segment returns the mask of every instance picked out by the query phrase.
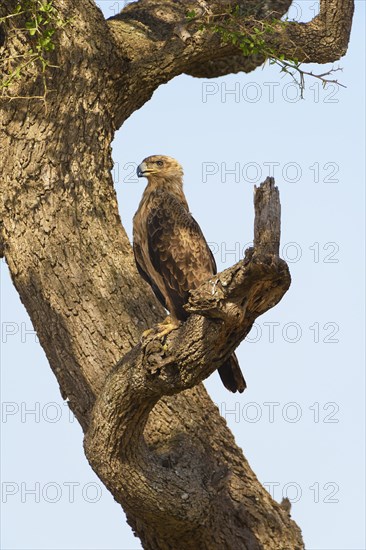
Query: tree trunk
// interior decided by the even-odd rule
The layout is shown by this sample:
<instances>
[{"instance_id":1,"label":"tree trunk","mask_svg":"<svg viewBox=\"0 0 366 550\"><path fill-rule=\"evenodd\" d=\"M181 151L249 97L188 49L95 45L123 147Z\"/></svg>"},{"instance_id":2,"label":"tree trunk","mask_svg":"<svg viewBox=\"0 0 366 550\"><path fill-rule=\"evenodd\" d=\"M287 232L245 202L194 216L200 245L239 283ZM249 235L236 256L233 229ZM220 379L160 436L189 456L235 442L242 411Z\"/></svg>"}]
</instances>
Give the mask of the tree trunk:
<instances>
[{"instance_id":1,"label":"tree trunk","mask_svg":"<svg viewBox=\"0 0 366 550\"><path fill-rule=\"evenodd\" d=\"M128 5L120 15L106 22L92 1L61 0L54 3L66 24L55 33L56 49L48 54L52 65L45 72L47 91L46 102L34 99L43 95L45 81L37 66L31 66L7 89L1 102L1 154L2 194L0 252L5 255L14 283L27 310L64 396L86 433L86 451L93 468L125 509L129 522L147 549L231 548L252 549L304 548L299 528L260 485L200 381L211 373L245 336L256 316L276 304L289 284L288 272L269 241L267 230L279 243L279 205L272 181L257 192L256 245L243 262L220 275L213 295L205 285L191 296L189 320L162 344L156 337L137 347L142 331L160 321L164 313L147 284L137 274L126 232L121 225L111 174L111 143L115 131L131 113L144 104L159 85L182 73L207 77L254 69L263 59L242 57L233 45L221 44L217 35L201 30L199 23L208 9L205 2L166 2L162 11L160 0L144 0ZM306 60L323 62L338 59L347 49L353 9L351 0L322 1L320 15L308 24L281 28L274 39L289 52L287 33ZM14 29L25 24L21 16L4 20L0 31L0 51L6 67L12 56L23 54L34 44L27 31ZM262 19L275 11L279 18L291 2L274 0L263 7L255 2L249 4L252 14ZM0 18L15 11L16 0L4 0L0 7ZM187 23L186 13L193 8L198 16L192 25ZM210 14L222 9L222 2L211 2Z\"/></svg>"}]
</instances>

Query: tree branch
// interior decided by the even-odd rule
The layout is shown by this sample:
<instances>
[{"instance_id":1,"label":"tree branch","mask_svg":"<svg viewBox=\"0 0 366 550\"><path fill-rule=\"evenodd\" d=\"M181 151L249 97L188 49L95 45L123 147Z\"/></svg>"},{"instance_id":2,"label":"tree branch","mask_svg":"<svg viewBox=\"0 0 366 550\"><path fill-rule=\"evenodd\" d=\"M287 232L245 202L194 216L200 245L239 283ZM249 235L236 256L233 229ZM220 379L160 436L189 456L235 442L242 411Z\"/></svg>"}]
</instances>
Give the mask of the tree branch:
<instances>
[{"instance_id":1,"label":"tree branch","mask_svg":"<svg viewBox=\"0 0 366 550\"><path fill-rule=\"evenodd\" d=\"M267 47L290 59L297 59L302 62L326 63L335 61L345 54L348 45L354 6L353 0L320 0L320 14L308 23L289 22L285 24L280 20L291 4L291 0L273 0L264 3L231 1L206 3L202 2L169 1L164 3L164 8L159 0L141 0L126 6L121 13L110 19L108 23L121 58L129 64L129 85L121 87L120 91L124 112L116 114L116 126L120 125L134 110L146 102L158 86L183 73L193 76L210 78L232 73L251 71L265 61L265 55L244 56L238 45L224 43L211 28L205 28L209 16L222 14L222 21L231 28L244 33L253 27L253 20L271 22L274 32L263 35ZM242 15L233 19L228 17L229 9L238 4ZM196 15L193 21L189 21L187 13L193 10ZM126 92L133 98L134 104L129 104Z\"/></svg>"},{"instance_id":2,"label":"tree branch","mask_svg":"<svg viewBox=\"0 0 366 550\"><path fill-rule=\"evenodd\" d=\"M283 27L279 34L276 45L280 48L282 53L289 58L298 58L300 61L308 63L324 63L333 62L341 58L346 53L348 46L354 10L354 0L320 0L320 14L308 23L293 23L287 26Z\"/></svg>"},{"instance_id":3,"label":"tree branch","mask_svg":"<svg viewBox=\"0 0 366 550\"><path fill-rule=\"evenodd\" d=\"M153 336L143 340L117 364L109 376L94 406L89 429L85 438L85 451L91 465L111 491L122 502L127 515L139 513L140 517L149 519L158 533L159 548L169 548L160 542L166 540L170 548L192 548L192 531L199 531L202 548L277 548L285 546L295 549L303 548L299 528L261 486L238 449L237 456L246 469L245 480L234 462L232 471L218 461L218 453L226 451L208 442L206 446L198 446L193 437L188 445L180 440L168 443L165 449L150 447L143 434L151 411L163 396L176 394L193 387L217 369L248 333L255 319L270 308L277 304L290 285L290 276L286 263L278 257L280 230L280 207L278 191L272 177L268 179L255 192L255 247L247 250L244 260L210 279L192 292L187 308L192 314L185 323L165 337ZM263 527L269 516L273 521L271 536ZM172 523L177 537L176 541L172 540ZM226 506L216 504L218 499L224 499ZM218 524L222 532L217 534ZM236 529L241 521L241 530Z\"/></svg>"},{"instance_id":4,"label":"tree branch","mask_svg":"<svg viewBox=\"0 0 366 550\"><path fill-rule=\"evenodd\" d=\"M80 56L87 57L97 72L100 59L108 60L108 70L102 73L105 85L103 93L108 95L108 102L113 108L114 127L118 128L132 113L143 105L160 85L183 73L193 76L211 78L242 71L247 73L264 63L266 55L257 54L245 57L237 45L225 43L206 23L212 16L243 33L250 32L254 20L270 22L274 32L266 34L264 38L267 47L290 59L297 59L302 62L329 63L340 58L347 50L353 14L353 0L320 0L320 14L308 23L289 22L285 25L280 20L291 5L291 0L269 0L265 2L228 0L224 2L216 1L208 3L203 1L168 0L162 4L160 0L142 0L128 4L118 15L105 22L93 3L63 1L56 4L62 18L70 21L70 25L59 32L59 42L52 56L50 73L55 72L51 81L58 80L58 73L74 68L71 78L59 79L79 89L84 86L77 69ZM15 96L39 96L39 87L34 86L36 74L29 74L27 85L19 80L14 85ZM67 44L75 46L64 50L73 54L73 59L67 59L59 52ZM241 16L233 19L229 14L233 6L239 6ZM17 3L13 0L5 0L5 6L0 9L9 11ZM74 32L74 19L86 22L83 28L78 27L78 34ZM14 40L12 54L25 45ZM186 15L193 10L196 16L192 22ZM59 88L50 85L50 90L59 92ZM98 36L95 43L88 38Z\"/></svg>"}]
</instances>

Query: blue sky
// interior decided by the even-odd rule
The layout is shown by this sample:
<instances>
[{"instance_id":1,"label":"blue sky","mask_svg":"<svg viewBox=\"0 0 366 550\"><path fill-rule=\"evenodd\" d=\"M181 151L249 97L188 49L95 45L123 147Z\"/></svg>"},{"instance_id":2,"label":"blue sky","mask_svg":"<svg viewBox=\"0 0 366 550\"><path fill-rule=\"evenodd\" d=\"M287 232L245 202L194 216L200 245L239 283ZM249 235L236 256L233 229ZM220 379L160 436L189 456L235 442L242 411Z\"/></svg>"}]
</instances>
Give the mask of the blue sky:
<instances>
[{"instance_id":1,"label":"blue sky","mask_svg":"<svg viewBox=\"0 0 366 550\"><path fill-rule=\"evenodd\" d=\"M249 387L240 397L226 393L215 372L205 384L221 411L257 475L278 502L286 495L292 500L292 516L300 524L308 550L364 550L364 363L364 178L365 116L364 45L365 3L357 1L350 47L346 56L338 64L344 69L337 76L348 88L322 87L318 81L308 79L304 100L300 100L295 86L274 67L259 68L255 72L209 80L180 76L157 90L150 101L124 124L113 144L114 176L122 220L130 237L133 217L146 181L135 177L134 167L147 155L159 153L176 157L185 169L185 192L191 208L215 254L219 270L237 262L253 236L253 187L271 173L280 189L282 208L282 255L289 263L293 285L278 306L258 319L255 327L237 353ZM0 547L9 550L73 550L140 549L140 545L125 522L122 511L92 471L83 455L81 430L62 401L57 384L8 275L6 264L1 262L1 379L2 383L1 452L2 523ZM124 4L107 0L99 2L107 17ZM313 2L296 3L304 21L310 19Z\"/></svg>"}]
</instances>

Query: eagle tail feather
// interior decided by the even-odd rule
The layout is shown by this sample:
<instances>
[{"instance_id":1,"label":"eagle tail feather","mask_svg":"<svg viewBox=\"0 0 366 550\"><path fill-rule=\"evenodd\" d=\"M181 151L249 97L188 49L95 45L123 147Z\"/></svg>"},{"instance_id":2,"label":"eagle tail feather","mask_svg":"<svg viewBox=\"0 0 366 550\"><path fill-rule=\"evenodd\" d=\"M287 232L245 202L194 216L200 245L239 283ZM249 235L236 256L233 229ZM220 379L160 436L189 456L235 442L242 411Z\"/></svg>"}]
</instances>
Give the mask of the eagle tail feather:
<instances>
[{"instance_id":1,"label":"eagle tail feather","mask_svg":"<svg viewBox=\"0 0 366 550\"><path fill-rule=\"evenodd\" d=\"M238 360L235 354L232 354L231 356L218 370L221 380L224 386L230 391L234 393L238 390L241 394L247 386L239 365Z\"/></svg>"}]
</instances>

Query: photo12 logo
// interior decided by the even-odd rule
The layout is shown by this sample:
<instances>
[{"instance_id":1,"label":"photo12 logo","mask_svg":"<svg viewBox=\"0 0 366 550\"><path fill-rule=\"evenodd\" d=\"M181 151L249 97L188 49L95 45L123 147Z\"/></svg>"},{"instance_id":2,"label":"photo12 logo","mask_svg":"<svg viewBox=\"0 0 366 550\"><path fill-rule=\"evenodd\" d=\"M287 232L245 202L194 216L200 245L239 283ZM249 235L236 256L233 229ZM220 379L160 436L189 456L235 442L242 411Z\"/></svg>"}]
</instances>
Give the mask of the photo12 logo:
<instances>
[{"instance_id":1,"label":"photo12 logo","mask_svg":"<svg viewBox=\"0 0 366 550\"><path fill-rule=\"evenodd\" d=\"M101 500L103 493L102 485L96 482L81 483L74 481L57 482L53 481L42 483L38 481L34 482L29 482L23 481L19 482L9 481L5 481L1 483L1 500L3 504L10 503L16 501L23 504L34 503L47 503L54 504L60 502L67 502L72 504L78 501L83 501L90 504L95 504Z\"/></svg>"},{"instance_id":2,"label":"photo12 logo","mask_svg":"<svg viewBox=\"0 0 366 550\"><path fill-rule=\"evenodd\" d=\"M340 247L338 243L334 241L330 241L325 243L316 242L308 243L299 243L295 241L291 241L282 244L280 250L280 255L288 264L295 264L302 260L307 262L311 261L317 264L338 264L340 261ZM244 258L246 249L253 246L253 242L242 243L237 241L229 243L225 241L219 243L211 241L207 243L216 259L223 264L232 264L237 262Z\"/></svg>"},{"instance_id":3,"label":"photo12 logo","mask_svg":"<svg viewBox=\"0 0 366 550\"><path fill-rule=\"evenodd\" d=\"M1 405L1 423L5 424L17 422L23 424L27 423L38 424L42 423L55 424L60 422L73 423L75 422L75 417L68 405L67 401L61 403L53 402L42 403L38 402L27 403L23 401L19 402L9 401L3 401Z\"/></svg>"},{"instance_id":4,"label":"photo12 logo","mask_svg":"<svg viewBox=\"0 0 366 550\"><path fill-rule=\"evenodd\" d=\"M311 499L313 503L337 504L341 501L338 499L340 488L339 484L333 481L330 481L323 483L316 481L311 485L306 487L295 481L292 481L282 484L276 481L267 481L263 483L263 485L274 499L278 501L282 499L288 499L291 504L295 503L306 497Z\"/></svg>"},{"instance_id":5,"label":"photo12 logo","mask_svg":"<svg viewBox=\"0 0 366 550\"><path fill-rule=\"evenodd\" d=\"M272 160L260 162L252 161L242 162L238 161L232 162L224 161L220 162L212 161L206 161L202 162L201 174L203 183L215 183L218 181L225 184L230 183L242 183L257 184L261 182L268 176L276 178L283 182L294 184L303 181L310 183L319 183L330 184L339 183L339 175L340 167L338 163L334 161L319 162L318 160L304 165L296 161L289 161L283 164L277 161Z\"/></svg>"},{"instance_id":6,"label":"photo12 logo","mask_svg":"<svg viewBox=\"0 0 366 550\"><path fill-rule=\"evenodd\" d=\"M255 81L247 82L237 81L229 84L224 80L219 82L211 81L204 81L201 86L201 97L202 103L214 102L224 104L256 103L263 102L273 104L279 100L288 103L296 103L302 100L302 91L299 85L293 81L282 83L275 81L271 81L260 83ZM328 82L323 86L321 82L315 81L306 87L307 93L307 99L316 103L339 104L340 87L336 84Z\"/></svg>"},{"instance_id":7,"label":"photo12 logo","mask_svg":"<svg viewBox=\"0 0 366 550\"><path fill-rule=\"evenodd\" d=\"M337 402L327 402L323 404L318 402L314 402L309 405L305 405L294 401L282 403L276 401L272 402L268 401L261 403L251 401L246 403L238 402L227 404L224 400L217 405L221 414L226 420L230 420L239 423L243 422L251 424L255 424L259 422L267 423L284 422L292 424L298 423L301 421L328 424L337 424L340 422L339 415L340 408Z\"/></svg>"}]
</instances>

